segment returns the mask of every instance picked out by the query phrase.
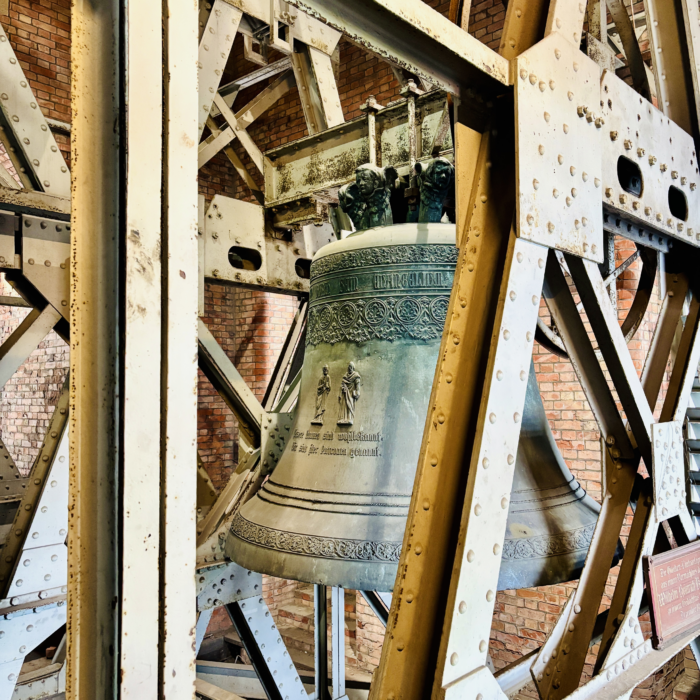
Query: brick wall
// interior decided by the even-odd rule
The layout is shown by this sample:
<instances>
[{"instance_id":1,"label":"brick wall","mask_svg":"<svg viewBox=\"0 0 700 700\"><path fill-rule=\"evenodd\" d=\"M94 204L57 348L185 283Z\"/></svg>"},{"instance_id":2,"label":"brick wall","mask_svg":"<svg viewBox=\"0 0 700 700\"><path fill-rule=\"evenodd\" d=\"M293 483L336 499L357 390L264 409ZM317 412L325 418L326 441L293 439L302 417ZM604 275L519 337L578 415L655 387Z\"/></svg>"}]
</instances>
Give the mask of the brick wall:
<instances>
[{"instance_id":1,"label":"brick wall","mask_svg":"<svg viewBox=\"0 0 700 700\"><path fill-rule=\"evenodd\" d=\"M203 319L214 336L258 398L262 400L278 356L298 306L297 297L248 290L220 283L207 283L205 290L205 315ZM226 484L233 468L237 462L237 434L235 418L200 370L199 377L198 443L200 455L215 486L220 489Z\"/></svg>"}]
</instances>

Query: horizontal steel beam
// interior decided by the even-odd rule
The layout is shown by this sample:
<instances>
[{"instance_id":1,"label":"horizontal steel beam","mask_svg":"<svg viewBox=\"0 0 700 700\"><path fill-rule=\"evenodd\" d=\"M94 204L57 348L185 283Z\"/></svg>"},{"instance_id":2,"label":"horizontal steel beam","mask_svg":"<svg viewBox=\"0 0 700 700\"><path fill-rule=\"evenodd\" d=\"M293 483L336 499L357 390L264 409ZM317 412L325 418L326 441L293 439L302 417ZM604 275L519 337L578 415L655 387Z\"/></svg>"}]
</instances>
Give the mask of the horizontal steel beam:
<instances>
[{"instance_id":1,"label":"horizontal steel beam","mask_svg":"<svg viewBox=\"0 0 700 700\"><path fill-rule=\"evenodd\" d=\"M342 31L351 41L379 55L392 63L458 96L468 87L474 89L501 90L504 86L512 84L509 62L490 48L420 0L357 0L350 2L343 0L291 0L290 4Z\"/></svg>"}]
</instances>

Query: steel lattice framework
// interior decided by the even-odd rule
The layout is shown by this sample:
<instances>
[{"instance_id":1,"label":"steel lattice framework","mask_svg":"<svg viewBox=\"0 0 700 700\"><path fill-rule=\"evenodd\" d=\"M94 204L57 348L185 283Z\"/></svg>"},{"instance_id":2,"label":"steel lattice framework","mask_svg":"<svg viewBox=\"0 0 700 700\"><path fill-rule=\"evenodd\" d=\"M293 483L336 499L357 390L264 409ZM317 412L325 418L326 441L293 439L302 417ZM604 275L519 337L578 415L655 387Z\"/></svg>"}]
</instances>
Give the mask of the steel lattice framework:
<instances>
[{"instance_id":1,"label":"steel lattice framework","mask_svg":"<svg viewBox=\"0 0 700 700\"><path fill-rule=\"evenodd\" d=\"M431 398L392 606L376 591L364 594L388 627L381 662L370 691L371 700L453 697L488 700L512 695L533 679L541 698L628 698L634 687L695 639L689 634L657 650L641 635L637 617L647 604L641 562L659 546L670 548L665 522L680 546L697 538L685 497L667 497L661 485L665 472L686 483L681 430L700 359L700 192L696 150L700 127L700 12L693 0L645 0L654 72L645 67L624 2L606 0L630 66L632 87L618 78L605 43L605 2L591 0L509 0L500 50L493 51L468 34L469 2L453 0L448 19L419 0L216 0L211 5L169 0L163 3L74 2L72 19L73 137L70 175L4 32L0 33L0 136L21 178L0 169L0 267L22 298L7 302L32 308L26 319L0 348L0 383L4 384L52 328L71 343L70 377L29 478L0 503L15 514L0 563L0 633L0 690L0 697L11 697L27 648L68 621L67 648L59 652L55 683L71 698L193 698L236 697L195 675L195 656L213 609L226 606L269 698L305 695L304 681L286 661L277 629L267 623L260 576L225 560L221 543L238 508L254 494L281 454L297 396L308 283L302 271L317 249L333 238L327 192L349 180L366 142L371 163L403 128L411 146L403 170L439 151L454 159L457 172L457 232L460 254ZM527 378L535 338L571 361L605 440L603 505L581 580L542 648L495 674L488 668L488 644ZM201 319L205 278L297 294L301 303L265 400L258 402ZM243 451L239 468L216 501L200 468L200 496L191 486L196 454L196 384L199 365L239 420ZM364 117L345 124L331 62L341 34L392 63L407 101L385 108L368 99ZM296 84L310 137L263 154L246 129ZM610 267L610 241L615 234L635 241L644 267L637 296L621 329L610 287L623 268ZM208 208L197 194L197 170L222 151L262 207L216 196ZM641 380L626 346L647 309L659 253L665 296ZM635 514L610 609L598 612L628 504ZM220 84L236 33L243 34L246 57L262 67L234 84ZM333 589L333 698L343 698L341 590ZM326 693L325 591L317 589L317 697ZM318 152L350 164L348 171L328 168L311 186L301 185ZM231 270L226 256L232 244L259 257L259 271ZM273 76L274 80L249 105L233 108L243 87ZM644 185L637 189L618 176L620 158L632 163ZM593 677L581 685L584 662L592 643L601 643ZM263 207L274 230L304 224L289 241L266 229ZM249 156L254 176L230 146L236 138ZM537 320L541 296L548 306L552 328ZM668 390L658 401L669 358L673 362ZM586 18L588 54L579 50ZM279 173L293 172L291 191ZM285 57L270 64L270 47ZM428 139L415 139L418 121Z\"/></svg>"}]
</instances>

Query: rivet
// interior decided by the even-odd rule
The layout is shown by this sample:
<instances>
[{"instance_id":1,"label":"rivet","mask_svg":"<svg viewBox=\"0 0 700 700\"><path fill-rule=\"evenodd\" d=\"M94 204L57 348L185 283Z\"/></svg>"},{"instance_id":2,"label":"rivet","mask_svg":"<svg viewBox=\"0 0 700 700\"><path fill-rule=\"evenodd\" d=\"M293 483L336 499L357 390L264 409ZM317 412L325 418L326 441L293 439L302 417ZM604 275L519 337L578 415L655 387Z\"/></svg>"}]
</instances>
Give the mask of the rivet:
<instances>
[{"instance_id":1,"label":"rivet","mask_svg":"<svg viewBox=\"0 0 700 700\"><path fill-rule=\"evenodd\" d=\"M450 660L451 665L453 666L457 665L458 661L459 658L457 653L452 653Z\"/></svg>"},{"instance_id":2,"label":"rivet","mask_svg":"<svg viewBox=\"0 0 700 700\"><path fill-rule=\"evenodd\" d=\"M465 613L467 609L467 605L465 601L461 601L459 604L459 607L458 607L460 614L464 614Z\"/></svg>"},{"instance_id":3,"label":"rivet","mask_svg":"<svg viewBox=\"0 0 700 700\"><path fill-rule=\"evenodd\" d=\"M507 329L506 328L503 332L503 337L506 341L507 340L510 338L510 331Z\"/></svg>"},{"instance_id":4,"label":"rivet","mask_svg":"<svg viewBox=\"0 0 700 700\"><path fill-rule=\"evenodd\" d=\"M474 554L473 550L469 550L467 554L467 560L470 564L471 563L473 562L475 557L475 552Z\"/></svg>"},{"instance_id":5,"label":"rivet","mask_svg":"<svg viewBox=\"0 0 700 700\"><path fill-rule=\"evenodd\" d=\"M540 155L544 155L545 150L543 145L541 143L538 147L538 151Z\"/></svg>"},{"instance_id":6,"label":"rivet","mask_svg":"<svg viewBox=\"0 0 700 700\"><path fill-rule=\"evenodd\" d=\"M506 509L508 505L508 501L506 497L503 497L501 501L501 505L502 509Z\"/></svg>"},{"instance_id":7,"label":"rivet","mask_svg":"<svg viewBox=\"0 0 700 700\"><path fill-rule=\"evenodd\" d=\"M474 512L476 516L479 516L482 512L482 508L480 504L477 504L474 509Z\"/></svg>"},{"instance_id":8,"label":"rivet","mask_svg":"<svg viewBox=\"0 0 700 700\"><path fill-rule=\"evenodd\" d=\"M485 457L484 459L483 457L482 464L483 468L487 470L489 468L490 464L490 463L489 459Z\"/></svg>"},{"instance_id":9,"label":"rivet","mask_svg":"<svg viewBox=\"0 0 700 700\"><path fill-rule=\"evenodd\" d=\"M486 651L487 647L487 642L484 640L482 640L479 645L479 648L480 652L484 653Z\"/></svg>"},{"instance_id":10,"label":"rivet","mask_svg":"<svg viewBox=\"0 0 700 700\"><path fill-rule=\"evenodd\" d=\"M490 591L487 591L486 598L488 602L492 602L494 598L494 594L492 590L488 590Z\"/></svg>"}]
</instances>

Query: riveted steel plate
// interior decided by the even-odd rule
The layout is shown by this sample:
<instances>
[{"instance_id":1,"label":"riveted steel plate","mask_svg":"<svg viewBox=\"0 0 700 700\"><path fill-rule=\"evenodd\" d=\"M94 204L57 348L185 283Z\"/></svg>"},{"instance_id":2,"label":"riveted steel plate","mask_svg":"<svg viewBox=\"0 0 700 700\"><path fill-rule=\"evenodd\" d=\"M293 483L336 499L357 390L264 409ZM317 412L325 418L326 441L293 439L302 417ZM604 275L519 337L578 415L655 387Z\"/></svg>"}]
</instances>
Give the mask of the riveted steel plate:
<instances>
[{"instance_id":1,"label":"riveted steel plate","mask_svg":"<svg viewBox=\"0 0 700 700\"><path fill-rule=\"evenodd\" d=\"M28 82L3 29L0 27L0 64L3 68L3 82L0 94L0 106L4 119L14 133L28 166L32 170L41 189L48 193L66 196L70 194L70 176L68 169Z\"/></svg>"},{"instance_id":2,"label":"riveted steel plate","mask_svg":"<svg viewBox=\"0 0 700 700\"><path fill-rule=\"evenodd\" d=\"M553 33L517 58L515 79L518 194L517 211L517 233L523 238L601 263L604 255L601 198L601 121L596 108L599 102L599 68L595 63L560 35Z\"/></svg>"},{"instance_id":3,"label":"riveted steel plate","mask_svg":"<svg viewBox=\"0 0 700 700\"><path fill-rule=\"evenodd\" d=\"M0 665L0 697L7 698L11 698L23 663L23 656L7 662Z\"/></svg>"},{"instance_id":4,"label":"riveted steel plate","mask_svg":"<svg viewBox=\"0 0 700 700\"><path fill-rule=\"evenodd\" d=\"M255 596L238 602L240 610L252 635L252 639L273 678L281 697L293 699L300 698L304 700L308 697L269 610L262 597Z\"/></svg>"},{"instance_id":5,"label":"riveted steel plate","mask_svg":"<svg viewBox=\"0 0 700 700\"><path fill-rule=\"evenodd\" d=\"M262 575L248 570L232 562L199 569L196 574L197 596L197 610L202 611L262 594Z\"/></svg>"},{"instance_id":6,"label":"riveted steel plate","mask_svg":"<svg viewBox=\"0 0 700 700\"><path fill-rule=\"evenodd\" d=\"M70 309L69 305L70 295L69 271L70 245L70 224L62 221L27 215L23 215L20 229L22 234L22 263L24 275L65 319L69 320Z\"/></svg>"},{"instance_id":7,"label":"riveted steel plate","mask_svg":"<svg viewBox=\"0 0 700 700\"><path fill-rule=\"evenodd\" d=\"M693 138L629 86L607 71L602 78L600 97L605 124L602 135L603 161L603 200L608 208L617 210L673 237L693 245L700 245L700 228L697 223L700 219L700 177ZM640 180L637 186L630 186L632 177L636 175Z\"/></svg>"},{"instance_id":8,"label":"riveted steel plate","mask_svg":"<svg viewBox=\"0 0 700 700\"><path fill-rule=\"evenodd\" d=\"M645 639L637 616L628 608L618 627L618 631L612 646L609 651L601 672L610 673L610 677L614 676L615 666L627 658L628 663L640 660L645 653L649 651L649 647L645 648Z\"/></svg>"},{"instance_id":9,"label":"riveted steel plate","mask_svg":"<svg viewBox=\"0 0 700 700\"><path fill-rule=\"evenodd\" d=\"M68 521L68 484L69 480L68 467L69 435L66 429L61 438L58 449L47 476L32 520L29 527L26 546L34 548L52 545L62 545L66 540Z\"/></svg>"},{"instance_id":10,"label":"riveted steel plate","mask_svg":"<svg viewBox=\"0 0 700 700\"><path fill-rule=\"evenodd\" d=\"M38 592L64 586L67 584L67 550L64 544L23 550L17 559L16 566L8 592L7 597L24 596L32 592Z\"/></svg>"},{"instance_id":11,"label":"riveted steel plate","mask_svg":"<svg viewBox=\"0 0 700 700\"><path fill-rule=\"evenodd\" d=\"M205 217L204 256L204 277L255 286L263 286L284 292L308 293L311 258L320 247L335 238L331 226L306 226L287 235L280 232L278 237L273 237L265 233L264 209L258 205L222 196L215 195Z\"/></svg>"},{"instance_id":12,"label":"riveted steel plate","mask_svg":"<svg viewBox=\"0 0 700 700\"><path fill-rule=\"evenodd\" d=\"M281 456L291 435L291 428L294 418L294 412L290 413L267 413L263 418L261 442L261 456L264 472L269 473L273 471Z\"/></svg>"},{"instance_id":13,"label":"riveted steel plate","mask_svg":"<svg viewBox=\"0 0 700 700\"><path fill-rule=\"evenodd\" d=\"M66 620L66 608L65 601L59 601L44 606L11 611L0 611L0 659L7 661L22 658L31 651L63 624Z\"/></svg>"},{"instance_id":14,"label":"riveted steel plate","mask_svg":"<svg viewBox=\"0 0 700 700\"><path fill-rule=\"evenodd\" d=\"M656 423L651 425L652 437L652 458L653 488L656 522L659 523L678 514L682 508L686 508L685 489L685 473L683 449L683 439L680 421L666 423Z\"/></svg>"}]
</instances>

